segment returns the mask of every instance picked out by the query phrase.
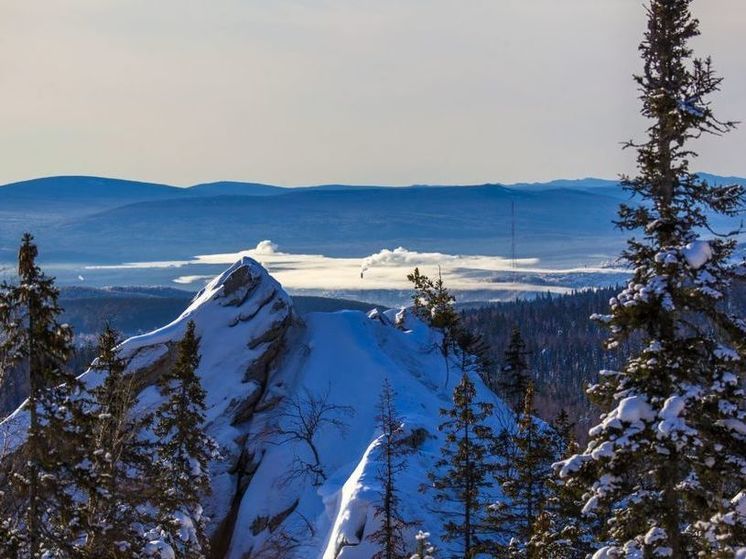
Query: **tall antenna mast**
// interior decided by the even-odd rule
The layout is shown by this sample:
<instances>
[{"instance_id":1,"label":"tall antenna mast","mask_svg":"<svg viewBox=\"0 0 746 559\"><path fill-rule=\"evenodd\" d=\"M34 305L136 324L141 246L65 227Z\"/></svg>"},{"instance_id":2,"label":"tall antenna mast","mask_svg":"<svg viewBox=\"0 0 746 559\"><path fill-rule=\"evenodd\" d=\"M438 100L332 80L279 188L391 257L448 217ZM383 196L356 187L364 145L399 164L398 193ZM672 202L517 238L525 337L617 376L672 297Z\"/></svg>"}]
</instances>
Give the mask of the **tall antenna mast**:
<instances>
[{"instance_id":1,"label":"tall antenna mast","mask_svg":"<svg viewBox=\"0 0 746 559\"><path fill-rule=\"evenodd\" d=\"M517 266L516 246L516 242L515 215L515 201L511 199L511 253L512 267L515 272Z\"/></svg>"}]
</instances>

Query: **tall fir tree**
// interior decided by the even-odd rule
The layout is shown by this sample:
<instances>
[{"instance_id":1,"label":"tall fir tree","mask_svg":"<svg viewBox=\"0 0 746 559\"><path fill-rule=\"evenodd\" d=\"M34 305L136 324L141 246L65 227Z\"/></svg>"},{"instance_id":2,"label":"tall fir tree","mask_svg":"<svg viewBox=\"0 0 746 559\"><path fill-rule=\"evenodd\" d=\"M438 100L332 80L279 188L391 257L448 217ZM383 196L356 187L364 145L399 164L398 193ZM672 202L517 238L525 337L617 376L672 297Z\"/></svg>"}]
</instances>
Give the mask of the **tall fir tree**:
<instances>
[{"instance_id":1,"label":"tall fir tree","mask_svg":"<svg viewBox=\"0 0 746 559\"><path fill-rule=\"evenodd\" d=\"M455 308L455 298L447 289L440 273L437 279L433 280L420 272L416 267L413 272L406 277L413 284L414 290L412 297L414 311L421 319L441 333L441 338L438 346L444 358L447 374L444 385L448 387L450 380L450 358L453 353L454 347L461 331L461 319Z\"/></svg>"},{"instance_id":2,"label":"tall fir tree","mask_svg":"<svg viewBox=\"0 0 746 559\"><path fill-rule=\"evenodd\" d=\"M493 406L488 403L477 402L475 385L469 377L468 369L464 368L461 380L454 390L452 408L440 410L446 419L439 427L445 433L445 442L441 450L442 458L435 463L436 470L429 477L436 492L435 499L437 503L449 505L447 509L439 511L444 519L442 540L455 544L454 558L471 559L487 547L485 518L488 504L485 490L491 487L494 465L490 458L490 449L494 442L493 432L484 422L491 415Z\"/></svg>"},{"instance_id":3,"label":"tall fir tree","mask_svg":"<svg viewBox=\"0 0 746 559\"><path fill-rule=\"evenodd\" d=\"M625 230L642 232L629 240L624 256L634 272L625 289L611 301L609 316L596 317L610 326L611 334L606 346L611 349L636 335L644 348L619 371L605 371L589 392L604 412L601 423L591 430L587 450L562 463L559 476L586 489L584 513L598 518L598 556L611 557L733 557L737 547L746 546L743 536L746 516L737 508L746 506L746 416L743 387L746 362L746 321L727 311L727 292L734 277L744 274L744 266L731 263L736 240L731 234L704 240L698 236L709 228L708 215L734 216L743 203L744 187L711 185L690 172L689 161L695 156L688 144L703 134L723 134L735 125L715 118L708 97L719 89L722 80L714 75L709 59L695 59L688 42L699 35L699 25L690 12L691 0L651 0L647 8L648 26L640 50L644 64L643 73L637 77L645 117L652 121L645 143L628 145L637 149L638 176L624 179L624 185L640 202L621 206L619 226Z\"/></svg>"},{"instance_id":4,"label":"tall fir tree","mask_svg":"<svg viewBox=\"0 0 746 559\"><path fill-rule=\"evenodd\" d=\"M420 530L415 537L416 541L416 553L409 558L411 559L435 559L435 549L429 541L430 533Z\"/></svg>"},{"instance_id":5,"label":"tall fir tree","mask_svg":"<svg viewBox=\"0 0 746 559\"><path fill-rule=\"evenodd\" d=\"M142 551L141 525L147 525L148 496L143 483L151 460L150 445L139 435L149 424L149 415L139 419L133 417L132 411L138 400L133 377L125 375L126 361L118 355L119 335L108 324L99 337L98 356L91 367L89 375L104 374L104 378L90 392L90 483L86 485L85 524L86 536L82 545L82 556L89 558L127 558L139 556Z\"/></svg>"},{"instance_id":6,"label":"tall fir tree","mask_svg":"<svg viewBox=\"0 0 746 559\"><path fill-rule=\"evenodd\" d=\"M381 501L375 505L374 515L381 523L381 527L370 535L369 539L378 545L379 550L373 555L373 559L401 559L405 557L404 532L409 523L402 517L400 510L400 497L397 488L397 476L405 467L406 447L403 443L403 423L396 410L395 403L395 392L386 378L379 398L377 422L382 433L377 453L380 464L376 477L381 486Z\"/></svg>"},{"instance_id":7,"label":"tall fir tree","mask_svg":"<svg viewBox=\"0 0 746 559\"><path fill-rule=\"evenodd\" d=\"M592 549L589 544L589 527L581 515L583 490L576 486L570 487L562 480L550 473L545 480L546 499L542 510L536 519L526 550L526 556L544 559L584 559L590 554ZM573 433L574 426L565 410L561 410L552 423L553 452L557 460L566 459L578 452L579 446Z\"/></svg>"},{"instance_id":8,"label":"tall fir tree","mask_svg":"<svg viewBox=\"0 0 746 559\"><path fill-rule=\"evenodd\" d=\"M22 410L28 415L27 438L22 448L6 459L14 463L4 498L23 503L23 511L14 518L7 518L4 523L13 533L13 538L0 543L0 551L5 544L14 546L13 553L19 558L47 556L68 556L77 552L77 544L81 529L80 509L75 494L87 474L84 464L88 442L85 436L85 411L79 393L81 387L74 374L65 368L72 351L72 331L58 320L62 310L58 303L59 292L54 285L54 279L45 275L36 263L38 250L30 234L24 234L18 259L18 284L4 283L0 288L0 361L3 367L21 367L28 374L30 391Z\"/></svg>"},{"instance_id":9,"label":"tall fir tree","mask_svg":"<svg viewBox=\"0 0 746 559\"><path fill-rule=\"evenodd\" d=\"M216 444L205 432L205 391L196 372L200 361L199 346L195 323L190 320L183 338L178 344L176 361L171 370L160 378L158 384L165 401L155 412L153 430L157 438L155 450L157 458L155 477L160 526L176 556L188 559L202 559L209 555L209 544L205 529L205 519L202 513L201 498L210 493L209 463L216 453Z\"/></svg>"},{"instance_id":10,"label":"tall fir tree","mask_svg":"<svg viewBox=\"0 0 746 559\"><path fill-rule=\"evenodd\" d=\"M556 459L554 433L545 426L540 425L535 418L533 384L529 383L525 394L523 410L519 418L518 427L513 437L514 456L510 457L500 456L503 465L508 457L514 461L509 468L502 467L497 470L497 477L503 490L504 500L490 507L489 521L495 532L504 541L513 541L511 555L519 555L533 559L541 559L528 544L535 529L535 523L545 507L547 496L546 482L551 472L551 465Z\"/></svg>"},{"instance_id":11,"label":"tall fir tree","mask_svg":"<svg viewBox=\"0 0 746 559\"><path fill-rule=\"evenodd\" d=\"M530 375L527 357L529 353L526 349L526 344L517 326L512 329L509 345L505 351L503 364L497 384L498 391L517 414L521 409L530 380Z\"/></svg>"},{"instance_id":12,"label":"tall fir tree","mask_svg":"<svg viewBox=\"0 0 746 559\"><path fill-rule=\"evenodd\" d=\"M555 450L555 454L559 457L564 457L570 449L576 449L577 445L577 441L574 433L576 424L570 420L569 414L563 407L551 423L554 437L553 436Z\"/></svg>"}]
</instances>

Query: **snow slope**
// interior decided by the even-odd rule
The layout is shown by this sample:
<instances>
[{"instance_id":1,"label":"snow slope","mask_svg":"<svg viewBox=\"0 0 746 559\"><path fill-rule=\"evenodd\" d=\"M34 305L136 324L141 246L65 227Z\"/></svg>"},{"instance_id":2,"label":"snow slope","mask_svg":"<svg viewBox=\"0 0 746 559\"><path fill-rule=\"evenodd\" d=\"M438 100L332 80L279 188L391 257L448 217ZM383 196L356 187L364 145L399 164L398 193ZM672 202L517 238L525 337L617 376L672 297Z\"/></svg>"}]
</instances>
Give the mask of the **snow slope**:
<instances>
[{"instance_id":1,"label":"snow slope","mask_svg":"<svg viewBox=\"0 0 746 559\"><path fill-rule=\"evenodd\" d=\"M207 393L209 433L219 442L223 458L211 465L214 490L206 505L214 538L214 556L229 559L267 558L370 559L373 550L366 537L377 528L372 505L378 500L376 407L383 380L388 379L397 394L396 405L413 442L399 481L404 516L421 524L412 528L411 548L419 526L437 535L441 521L431 509L432 496L426 489L428 473L440 454L439 409L448 404L451 390L458 379L452 365L450 375L437 348L437 334L404 312L401 324L397 327L394 311L365 313L354 311L308 314L302 322L293 311L290 298L256 261L245 257L207 285L178 319L157 331L125 341L120 350L129 361L128 370L142 382L141 408L157 406L160 396L152 382L171 364L173 343L180 338L188 321L194 319L201 342L201 362L198 370ZM310 398L340 407L331 415L345 424L343 431L331 424L322 424L314 440L325 480L303 469L293 476L299 461L313 462L310 448L302 441L290 441L279 433L289 429L294 401L304 409ZM503 403L475 378L479 399L495 403L494 427L512 426L512 417ZM3 433L17 435L23 431L24 414L18 411L1 425ZM83 378L92 385L100 381L98 373L87 372Z\"/></svg>"},{"instance_id":2,"label":"snow slope","mask_svg":"<svg viewBox=\"0 0 746 559\"><path fill-rule=\"evenodd\" d=\"M298 503L284 527L309 543L301 557L369 559L373 551L365 537L376 529L372 506L379 497L379 488L375 478L378 466L375 450L379 433L375 421L377 401L384 379L388 378L397 394L396 405L404 420L407 434L418 431L426 434L425 441L408 456L408 467L400 476L403 512L406 518L417 520L436 533L440 522L426 509L433 496L420 492L434 463L439 457L440 437L437 429L440 408L447 406L456 375L452 371L448 389L444 385L446 373L442 356L435 348L435 334L420 324L411 324L415 329L403 331L395 327L390 313L383 315L344 312L311 314L291 345L287 361L277 372L269 389L269 397L301 394L307 390L317 395L328 393L332 404L354 406L354 416L344 418L348 425L347 435L342 438L334 428L321 433L317 445L328 480L316 488L309 479L285 481L285 472L291 469L294 455L308 451L303 445L261 445L262 460L242 502L236 527L249 525L258 516L276 517ZM262 547L274 535L268 532L240 534L236 529L228 557L237 558ZM510 422L510 413L480 384L479 397L496 403L498 415ZM316 538L308 538L307 520L311 522ZM254 425L254 432L261 432L262 425ZM270 415L261 422L274 420Z\"/></svg>"}]
</instances>

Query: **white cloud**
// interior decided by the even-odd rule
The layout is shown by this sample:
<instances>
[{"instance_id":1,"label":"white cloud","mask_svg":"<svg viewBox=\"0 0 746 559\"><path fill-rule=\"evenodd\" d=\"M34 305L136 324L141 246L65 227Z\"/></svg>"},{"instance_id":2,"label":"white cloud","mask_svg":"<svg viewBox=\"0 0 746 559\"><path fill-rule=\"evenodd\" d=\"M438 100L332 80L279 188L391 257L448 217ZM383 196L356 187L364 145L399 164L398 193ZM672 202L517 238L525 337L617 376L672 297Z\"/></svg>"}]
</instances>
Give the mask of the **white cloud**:
<instances>
[{"instance_id":1,"label":"white cloud","mask_svg":"<svg viewBox=\"0 0 746 559\"><path fill-rule=\"evenodd\" d=\"M264 254L268 255L276 253L278 249L278 245L269 240L264 240L259 242L254 250L254 253L259 254Z\"/></svg>"},{"instance_id":2,"label":"white cloud","mask_svg":"<svg viewBox=\"0 0 746 559\"><path fill-rule=\"evenodd\" d=\"M409 268L426 265L438 267L463 265L467 267L473 267L500 270L508 270L512 268L512 261L501 257L493 256L463 256L438 253L422 253L408 250L400 246L393 250L384 249L379 252L365 258L361 266L361 272L365 272L374 267L400 267L405 266ZM516 264L520 266L535 265L539 259L532 258L516 260Z\"/></svg>"},{"instance_id":3,"label":"white cloud","mask_svg":"<svg viewBox=\"0 0 746 559\"><path fill-rule=\"evenodd\" d=\"M545 291L566 292L570 287L559 283L531 284L531 275L564 274L619 274L620 270L607 268L551 269L539 267L539 259L519 259L514 269L511 261L502 257L479 255L455 255L439 253L421 253L401 247L383 250L364 258L338 258L321 255L284 253L274 242L265 239L252 249L233 253L199 255L190 260L166 262L143 262L87 267L93 270L168 268L197 268L207 266L227 266L244 256L252 257L264 265L285 288L296 291L305 290L321 292L344 291L408 290L411 286L405 276L416 266L424 273L431 276L441 273L448 287L455 291L501 292L508 291ZM172 280L177 284L190 285L212 278L212 274L183 274Z\"/></svg>"},{"instance_id":4,"label":"white cloud","mask_svg":"<svg viewBox=\"0 0 746 559\"><path fill-rule=\"evenodd\" d=\"M209 275L187 275L185 276L180 276L172 280L175 283L183 285L190 285L201 281L204 282L211 280L215 276Z\"/></svg>"}]
</instances>

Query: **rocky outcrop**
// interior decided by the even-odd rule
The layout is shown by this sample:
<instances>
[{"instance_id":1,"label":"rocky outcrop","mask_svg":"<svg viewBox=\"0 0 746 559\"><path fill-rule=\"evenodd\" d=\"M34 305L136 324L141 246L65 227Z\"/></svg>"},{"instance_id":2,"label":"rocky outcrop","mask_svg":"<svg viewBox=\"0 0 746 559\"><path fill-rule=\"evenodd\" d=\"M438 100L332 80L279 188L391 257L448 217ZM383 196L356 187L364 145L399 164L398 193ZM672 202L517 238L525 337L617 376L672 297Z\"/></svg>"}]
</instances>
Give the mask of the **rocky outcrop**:
<instances>
[{"instance_id":1,"label":"rocky outcrop","mask_svg":"<svg viewBox=\"0 0 746 559\"><path fill-rule=\"evenodd\" d=\"M262 460L262 453L253 449L249 434L259 402L264 410L271 410L281 398L277 394L265 399L267 387L281 359L289 330L295 324L300 324L293 311L291 300L279 284L253 259L243 258L211 282L197 294L187 309L173 322L148 334L131 338L120 344L119 353L127 362L127 374L132 375L141 397L135 414L146 414L162 402L156 381L175 363L177 343L183 335L189 322L193 320L200 343L200 363L197 370L206 393L207 432L219 443L221 458L211 465L214 492L205 506L214 540L213 557L225 556L233 534L237 513L245 492ZM24 409L18 409L0 424L0 440L5 441L8 451L21 447L25 438L27 418ZM100 372L89 369L81 378L92 387L101 381ZM278 526L287 515L276 515L267 519L267 526Z\"/></svg>"},{"instance_id":2,"label":"rocky outcrop","mask_svg":"<svg viewBox=\"0 0 746 559\"><path fill-rule=\"evenodd\" d=\"M146 408L157 405L159 396L155 383L174 361L176 343L181 337L189 321L194 321L200 341L201 360L198 370L207 393L208 432L220 443L222 458L212 466L216 489L207 509L213 534L213 555L217 558L225 554L232 535L238 505L261 459L250 447L247 434L258 405L264 397L267 385L282 355L289 328L300 321L294 315L290 298L276 281L254 260L244 257L201 290L181 316L170 324L149 334L128 339L121 345L120 354L128 360L128 373L134 375L141 392L141 407Z\"/></svg>"}]
</instances>

